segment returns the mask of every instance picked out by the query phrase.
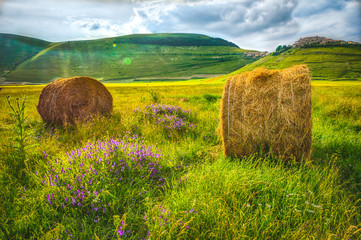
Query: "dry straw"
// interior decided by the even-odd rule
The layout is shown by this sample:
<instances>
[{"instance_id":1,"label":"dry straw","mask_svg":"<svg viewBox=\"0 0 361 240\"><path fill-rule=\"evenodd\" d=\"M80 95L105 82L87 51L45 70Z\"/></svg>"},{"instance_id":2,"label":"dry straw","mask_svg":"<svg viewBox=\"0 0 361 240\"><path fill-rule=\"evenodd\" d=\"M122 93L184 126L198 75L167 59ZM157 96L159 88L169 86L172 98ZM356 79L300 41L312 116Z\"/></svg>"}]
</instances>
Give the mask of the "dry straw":
<instances>
[{"instance_id":1,"label":"dry straw","mask_svg":"<svg viewBox=\"0 0 361 240\"><path fill-rule=\"evenodd\" d=\"M286 159L309 159L311 155L312 133L312 121L311 114L312 110L311 101L311 78L309 70L306 65L300 65L282 70L269 70L262 68L229 77L225 85L222 98L220 127L225 155L241 157L261 151L265 153L271 152L277 156Z\"/></svg>"},{"instance_id":2,"label":"dry straw","mask_svg":"<svg viewBox=\"0 0 361 240\"><path fill-rule=\"evenodd\" d=\"M59 125L70 124L91 119L95 115L105 115L111 113L113 106L113 99L111 95L104 85L95 79L88 77L74 77L70 78L59 79L49 84L43 89L39 98L37 109L42 118L45 122Z\"/></svg>"}]
</instances>

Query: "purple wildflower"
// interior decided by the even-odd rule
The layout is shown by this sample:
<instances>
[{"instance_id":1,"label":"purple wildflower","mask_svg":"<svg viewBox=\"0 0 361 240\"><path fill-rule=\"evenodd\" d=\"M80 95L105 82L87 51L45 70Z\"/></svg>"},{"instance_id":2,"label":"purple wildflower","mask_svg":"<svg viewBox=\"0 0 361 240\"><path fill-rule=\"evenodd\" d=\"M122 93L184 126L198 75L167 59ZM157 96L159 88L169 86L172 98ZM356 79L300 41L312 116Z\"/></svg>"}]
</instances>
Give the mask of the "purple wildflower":
<instances>
[{"instance_id":1,"label":"purple wildflower","mask_svg":"<svg viewBox=\"0 0 361 240\"><path fill-rule=\"evenodd\" d=\"M47 198L47 199L50 205L52 204L52 203L50 199L50 195L48 193Z\"/></svg>"}]
</instances>

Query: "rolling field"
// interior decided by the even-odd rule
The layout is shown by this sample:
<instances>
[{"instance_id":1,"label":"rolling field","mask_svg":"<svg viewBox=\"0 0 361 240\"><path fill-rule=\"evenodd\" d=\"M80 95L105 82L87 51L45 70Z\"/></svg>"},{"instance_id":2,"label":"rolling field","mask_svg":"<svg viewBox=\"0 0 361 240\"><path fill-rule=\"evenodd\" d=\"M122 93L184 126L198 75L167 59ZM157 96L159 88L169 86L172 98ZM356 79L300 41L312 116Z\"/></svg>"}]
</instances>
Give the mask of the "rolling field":
<instances>
[{"instance_id":1,"label":"rolling field","mask_svg":"<svg viewBox=\"0 0 361 240\"><path fill-rule=\"evenodd\" d=\"M360 212L361 184L361 83L341 81L312 81L313 107L313 155L311 161L302 163L284 162L271 156L254 155L241 159L224 157L220 137L216 132L219 122L220 103L224 83L216 79L210 79L205 81L195 80L189 82L159 83L106 84L114 99L113 115L69 128L52 128L44 125L36 109L37 101L43 86L4 86L0 94L0 222L0 239L353 239L361 239L361 217ZM6 96L10 96L12 106L26 98L24 111L27 118L22 125L12 117Z\"/></svg>"},{"instance_id":2,"label":"rolling field","mask_svg":"<svg viewBox=\"0 0 361 240\"><path fill-rule=\"evenodd\" d=\"M53 43L25 37L0 33L0 54L7 57L0 58L0 82L11 83L46 84L60 77L83 76L90 76L106 83L123 83L135 81L148 81L159 80L160 76L165 80L187 80L193 78L205 78L201 75L210 75L214 76L221 75L234 71L260 58L260 57L248 57L245 53L258 51L241 49L236 45L225 40L197 34L136 34L118 37L84 41L70 41Z\"/></svg>"},{"instance_id":3,"label":"rolling field","mask_svg":"<svg viewBox=\"0 0 361 240\"><path fill-rule=\"evenodd\" d=\"M330 80L360 80L361 78L360 62L361 52L361 48L358 44L357 46L336 46L301 48L293 48L276 56L269 55L238 70L231 74L235 74L252 70L259 67L263 67L269 69L284 69L299 64L307 64L311 71L315 80L321 80L325 79Z\"/></svg>"}]
</instances>

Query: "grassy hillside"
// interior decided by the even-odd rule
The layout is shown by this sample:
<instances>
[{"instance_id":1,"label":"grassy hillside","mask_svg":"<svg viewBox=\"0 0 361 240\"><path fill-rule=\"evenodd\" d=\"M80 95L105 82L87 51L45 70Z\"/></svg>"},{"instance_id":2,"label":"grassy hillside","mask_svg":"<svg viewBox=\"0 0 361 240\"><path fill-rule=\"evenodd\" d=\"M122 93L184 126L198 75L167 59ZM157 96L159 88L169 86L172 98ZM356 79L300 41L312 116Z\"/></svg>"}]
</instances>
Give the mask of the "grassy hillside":
<instances>
[{"instance_id":1,"label":"grassy hillside","mask_svg":"<svg viewBox=\"0 0 361 240\"><path fill-rule=\"evenodd\" d=\"M329 47L293 48L277 56L272 56L270 55L248 65L231 74L235 74L252 70L259 67L263 67L271 69L282 69L299 64L307 64L311 71L314 79L343 80L361 80L361 46L331 46Z\"/></svg>"},{"instance_id":2,"label":"grassy hillside","mask_svg":"<svg viewBox=\"0 0 361 240\"><path fill-rule=\"evenodd\" d=\"M88 41L81 41L63 42L49 45L47 49L36 52L39 53L18 66L5 77L8 82L18 82L47 83L59 77L66 77L84 75L93 77L106 82L128 82L137 79L151 79L155 78L186 79L199 75L213 75L229 73L257 59L244 56L245 50L239 48L234 44L221 39L208 37L204 35L190 34L140 34L114 38L110 38Z\"/></svg>"},{"instance_id":3,"label":"grassy hillside","mask_svg":"<svg viewBox=\"0 0 361 240\"><path fill-rule=\"evenodd\" d=\"M41 51L45 49L51 45L50 43L42 40L14 35L8 34L0 34L0 77L3 75L14 69L21 63L32 57Z\"/></svg>"}]
</instances>

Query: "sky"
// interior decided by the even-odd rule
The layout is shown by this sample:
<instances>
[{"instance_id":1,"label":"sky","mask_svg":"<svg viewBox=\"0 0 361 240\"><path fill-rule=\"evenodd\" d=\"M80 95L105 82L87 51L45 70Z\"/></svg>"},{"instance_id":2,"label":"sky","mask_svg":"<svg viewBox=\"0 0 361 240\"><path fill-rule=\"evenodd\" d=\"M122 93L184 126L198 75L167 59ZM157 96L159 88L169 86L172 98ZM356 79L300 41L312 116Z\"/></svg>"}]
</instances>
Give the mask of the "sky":
<instances>
[{"instance_id":1,"label":"sky","mask_svg":"<svg viewBox=\"0 0 361 240\"><path fill-rule=\"evenodd\" d=\"M0 33L10 33L43 39L51 42L94 39L119 36L138 33L196 33L203 34L213 37L219 37L235 43L241 48L272 52L279 45L290 45L302 37L315 36L322 36L334 39L361 42L361 0L172 0L47 0L0 0Z\"/></svg>"}]
</instances>

